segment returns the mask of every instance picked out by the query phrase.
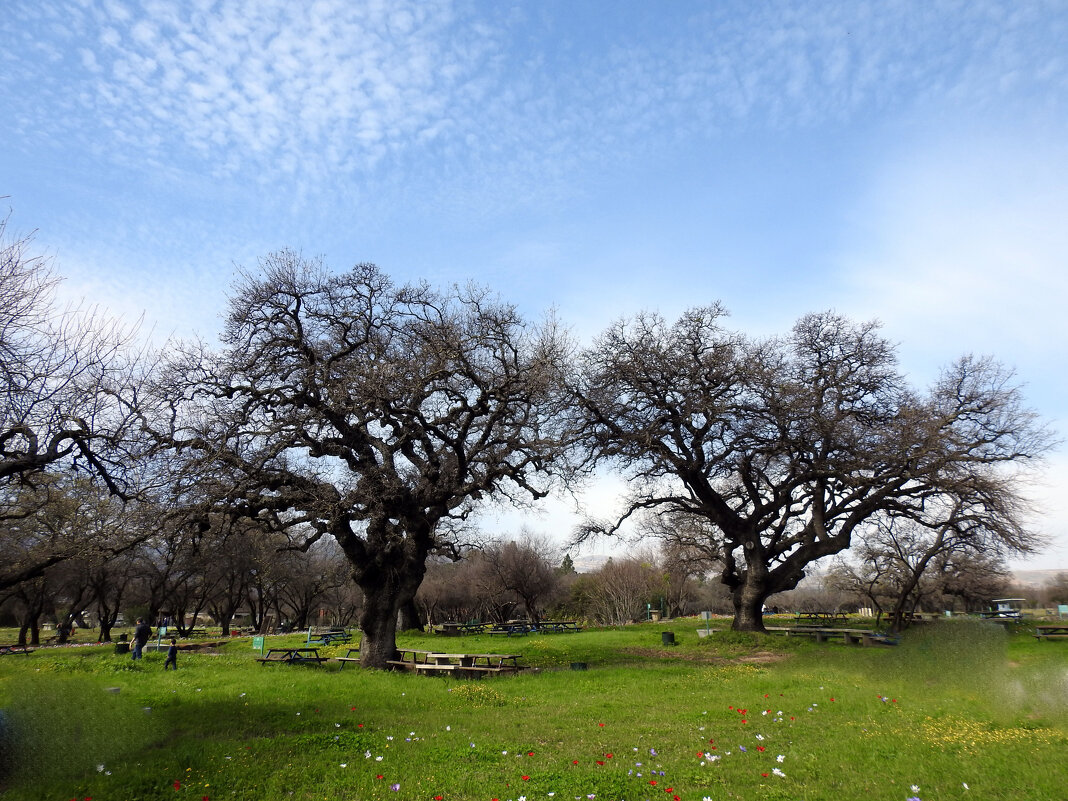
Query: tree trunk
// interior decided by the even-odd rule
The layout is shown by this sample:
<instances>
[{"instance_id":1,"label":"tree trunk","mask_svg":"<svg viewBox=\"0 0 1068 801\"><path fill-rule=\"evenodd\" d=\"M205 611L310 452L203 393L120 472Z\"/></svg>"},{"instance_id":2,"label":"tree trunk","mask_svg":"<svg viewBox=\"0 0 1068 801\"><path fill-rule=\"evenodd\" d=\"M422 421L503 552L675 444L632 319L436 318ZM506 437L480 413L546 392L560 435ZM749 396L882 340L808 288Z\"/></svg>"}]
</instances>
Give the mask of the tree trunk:
<instances>
[{"instance_id":1,"label":"tree trunk","mask_svg":"<svg viewBox=\"0 0 1068 801\"><path fill-rule=\"evenodd\" d=\"M766 633L762 614L764 602L771 593L769 572L762 555L756 547L745 548L746 570L740 577L738 583L731 588L735 614L731 630Z\"/></svg>"},{"instance_id":2,"label":"tree trunk","mask_svg":"<svg viewBox=\"0 0 1068 801\"><path fill-rule=\"evenodd\" d=\"M396 659L396 635L399 604L395 597L390 598L388 593L377 594L374 598L368 592L364 609L360 619L360 626L363 634L360 646L361 666L386 670L388 661Z\"/></svg>"},{"instance_id":3,"label":"tree trunk","mask_svg":"<svg viewBox=\"0 0 1068 801\"><path fill-rule=\"evenodd\" d=\"M361 666L385 670L388 662L396 657L396 634L400 609L412 602L425 574L425 554L410 546L405 551L385 555L373 564L356 571L354 577L364 594L364 607L360 616L360 625L363 635L361 643Z\"/></svg>"},{"instance_id":4,"label":"tree trunk","mask_svg":"<svg viewBox=\"0 0 1068 801\"><path fill-rule=\"evenodd\" d=\"M748 580L733 592L735 614L731 630L751 632L766 632L763 622L762 608L768 593L761 587L753 586L753 583Z\"/></svg>"},{"instance_id":5,"label":"tree trunk","mask_svg":"<svg viewBox=\"0 0 1068 801\"><path fill-rule=\"evenodd\" d=\"M422 631L424 628L424 622L421 612L415 602L414 597L400 607L399 612L398 628L403 631L410 630L417 630Z\"/></svg>"},{"instance_id":6,"label":"tree trunk","mask_svg":"<svg viewBox=\"0 0 1068 801\"><path fill-rule=\"evenodd\" d=\"M98 641L104 643L111 642L111 631L115 623L117 616L117 611L113 611L105 607L101 607L97 615L99 630L99 636Z\"/></svg>"}]
</instances>

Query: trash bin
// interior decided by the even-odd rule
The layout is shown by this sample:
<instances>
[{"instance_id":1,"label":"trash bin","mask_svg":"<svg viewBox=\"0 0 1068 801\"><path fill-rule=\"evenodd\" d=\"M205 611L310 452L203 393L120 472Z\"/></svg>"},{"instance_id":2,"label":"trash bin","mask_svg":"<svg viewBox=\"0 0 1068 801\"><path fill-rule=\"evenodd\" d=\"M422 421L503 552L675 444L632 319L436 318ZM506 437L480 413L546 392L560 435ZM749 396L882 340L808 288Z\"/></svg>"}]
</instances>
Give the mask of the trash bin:
<instances>
[{"instance_id":1,"label":"trash bin","mask_svg":"<svg viewBox=\"0 0 1068 801\"><path fill-rule=\"evenodd\" d=\"M115 653L121 655L130 653L130 644L127 642L117 642L115 645Z\"/></svg>"},{"instance_id":2,"label":"trash bin","mask_svg":"<svg viewBox=\"0 0 1068 801\"><path fill-rule=\"evenodd\" d=\"M665 646L674 646L675 644L674 633L670 631L662 632L662 644Z\"/></svg>"}]
</instances>

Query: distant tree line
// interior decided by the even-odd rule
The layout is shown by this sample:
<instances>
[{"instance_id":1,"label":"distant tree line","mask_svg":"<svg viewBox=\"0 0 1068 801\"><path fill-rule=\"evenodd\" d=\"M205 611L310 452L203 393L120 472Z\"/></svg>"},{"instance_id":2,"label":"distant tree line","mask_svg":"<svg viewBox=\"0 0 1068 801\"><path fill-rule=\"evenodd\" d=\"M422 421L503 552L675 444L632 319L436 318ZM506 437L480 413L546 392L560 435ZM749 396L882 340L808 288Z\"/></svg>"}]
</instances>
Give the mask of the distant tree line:
<instances>
[{"instance_id":1,"label":"distant tree line","mask_svg":"<svg viewBox=\"0 0 1068 801\"><path fill-rule=\"evenodd\" d=\"M712 577L728 591L736 630L763 631L762 612L771 596L797 588L813 564L847 554L843 566L897 624L930 592L928 575L958 572L975 555L993 557L1032 550L1042 539L1024 525L1026 471L1051 447L1051 433L1026 405L1011 372L989 358L964 356L951 363L926 390L912 388L876 323L857 323L833 312L806 315L781 337L755 338L728 327L720 305L691 308L673 323L651 312L617 320L589 346L581 348L556 319L525 320L514 307L480 286L437 288L425 283L398 284L375 265L360 264L345 273L285 250L238 275L217 348L202 341L171 342L154 354L133 347L133 337L94 315L56 308L51 265L28 254L28 240L0 231L0 592L19 597L28 619L49 593L47 581L66 570L140 565L131 581L148 611L206 612L226 623L244 603L256 619L270 612L306 623L318 587L339 581L361 599L352 607L364 639L361 660L380 668L394 653L397 627L419 622L434 610L430 571L475 570L478 585L500 592L482 596L478 607L492 617L516 606L537 617L549 608L539 585L551 586L542 564L516 542L482 549L460 566L477 542L470 516L488 502L528 507L561 487L579 488L596 470L614 469L627 479L628 494L612 516L588 518L575 538L616 535L629 520L692 576ZM575 590L604 622L631 619L650 590L634 592L633 559L602 570L599 585ZM304 570L313 589L290 587L282 579ZM316 557L344 567L328 576ZM545 575L533 593L524 575ZM70 610L84 597L68 589Z\"/></svg>"}]
</instances>

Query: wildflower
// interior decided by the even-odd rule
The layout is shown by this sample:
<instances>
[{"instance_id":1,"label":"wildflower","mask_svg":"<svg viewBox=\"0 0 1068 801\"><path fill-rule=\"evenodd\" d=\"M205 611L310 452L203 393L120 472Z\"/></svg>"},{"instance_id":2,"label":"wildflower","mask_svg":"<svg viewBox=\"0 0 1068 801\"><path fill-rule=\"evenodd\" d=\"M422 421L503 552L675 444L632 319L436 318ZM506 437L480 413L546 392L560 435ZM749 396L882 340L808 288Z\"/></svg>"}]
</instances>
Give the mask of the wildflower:
<instances>
[{"instance_id":1,"label":"wildflower","mask_svg":"<svg viewBox=\"0 0 1068 801\"><path fill-rule=\"evenodd\" d=\"M774 768L772 772L775 775L779 777L785 778L785 774L782 770L778 768Z\"/></svg>"},{"instance_id":2,"label":"wildflower","mask_svg":"<svg viewBox=\"0 0 1068 801\"><path fill-rule=\"evenodd\" d=\"M755 739L762 741L765 739L763 735L759 734L758 734L754 736L757 738Z\"/></svg>"},{"instance_id":3,"label":"wildflower","mask_svg":"<svg viewBox=\"0 0 1068 801\"><path fill-rule=\"evenodd\" d=\"M342 768L346 768L347 767L347 763L340 763L340 767Z\"/></svg>"},{"instance_id":4,"label":"wildflower","mask_svg":"<svg viewBox=\"0 0 1068 801\"><path fill-rule=\"evenodd\" d=\"M962 785L963 789L968 790L970 789L967 783L962 783Z\"/></svg>"},{"instance_id":5,"label":"wildflower","mask_svg":"<svg viewBox=\"0 0 1068 801\"><path fill-rule=\"evenodd\" d=\"M530 780L530 776L528 775L524 775L520 778L524 781L528 781Z\"/></svg>"},{"instance_id":6,"label":"wildflower","mask_svg":"<svg viewBox=\"0 0 1068 801\"><path fill-rule=\"evenodd\" d=\"M176 791L181 789L181 785L180 780L176 780L173 782L173 786Z\"/></svg>"},{"instance_id":7,"label":"wildflower","mask_svg":"<svg viewBox=\"0 0 1068 801\"><path fill-rule=\"evenodd\" d=\"M920 786L914 784L910 786L910 790L914 793L918 793L920 790Z\"/></svg>"},{"instance_id":8,"label":"wildflower","mask_svg":"<svg viewBox=\"0 0 1068 801\"><path fill-rule=\"evenodd\" d=\"M739 750L744 753L745 752L747 752L747 749L743 746L739 746Z\"/></svg>"},{"instance_id":9,"label":"wildflower","mask_svg":"<svg viewBox=\"0 0 1068 801\"><path fill-rule=\"evenodd\" d=\"M784 762L785 756L780 754L776 757L776 761L780 763Z\"/></svg>"},{"instance_id":10,"label":"wildflower","mask_svg":"<svg viewBox=\"0 0 1068 801\"><path fill-rule=\"evenodd\" d=\"M400 783L395 783L391 785L390 784L390 789L395 792L400 790Z\"/></svg>"}]
</instances>

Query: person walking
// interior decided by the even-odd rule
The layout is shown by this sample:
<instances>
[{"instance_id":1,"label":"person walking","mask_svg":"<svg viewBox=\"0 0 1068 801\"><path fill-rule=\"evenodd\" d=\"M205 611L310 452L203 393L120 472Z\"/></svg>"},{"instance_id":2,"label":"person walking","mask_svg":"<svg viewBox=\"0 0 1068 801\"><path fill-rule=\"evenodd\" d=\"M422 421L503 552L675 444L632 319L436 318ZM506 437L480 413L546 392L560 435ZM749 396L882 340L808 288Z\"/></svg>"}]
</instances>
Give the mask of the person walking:
<instances>
[{"instance_id":1,"label":"person walking","mask_svg":"<svg viewBox=\"0 0 1068 801\"><path fill-rule=\"evenodd\" d=\"M177 669L176 662L178 650L175 638L171 638L169 647L168 647L166 660L164 666L165 672L168 668L168 665L172 667L175 671Z\"/></svg>"},{"instance_id":2,"label":"person walking","mask_svg":"<svg viewBox=\"0 0 1068 801\"><path fill-rule=\"evenodd\" d=\"M147 623L142 618L138 618L133 637L132 660L142 659L142 651L151 636L151 629Z\"/></svg>"}]
</instances>

